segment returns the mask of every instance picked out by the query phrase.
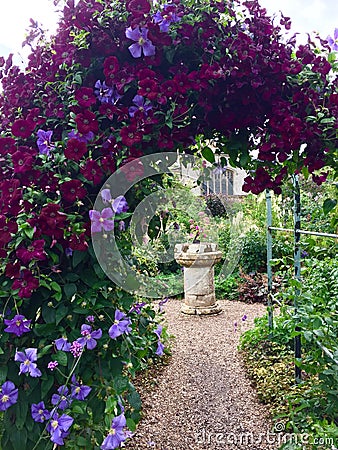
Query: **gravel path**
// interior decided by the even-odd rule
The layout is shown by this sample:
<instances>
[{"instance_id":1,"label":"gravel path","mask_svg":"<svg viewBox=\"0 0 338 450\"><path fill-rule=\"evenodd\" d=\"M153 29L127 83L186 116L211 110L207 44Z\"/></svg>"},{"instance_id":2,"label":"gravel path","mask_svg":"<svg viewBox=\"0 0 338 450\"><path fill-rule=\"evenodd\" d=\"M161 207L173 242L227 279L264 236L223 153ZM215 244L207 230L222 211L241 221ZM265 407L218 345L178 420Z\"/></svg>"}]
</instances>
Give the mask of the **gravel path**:
<instances>
[{"instance_id":1,"label":"gravel path","mask_svg":"<svg viewBox=\"0 0 338 450\"><path fill-rule=\"evenodd\" d=\"M253 326L253 318L264 314L266 309L262 304L250 305L232 301L221 301L223 312L217 316L187 316L180 313L180 300L170 300L165 306L168 329L175 337L172 348L172 356L167 366L155 376L155 387L140 392L143 402L144 417L140 423L134 436L125 447L130 450L148 449L163 450L202 450L225 449L274 450L278 448L277 435L271 434L272 424L264 406L260 404L247 377L237 349L240 333ZM238 330L234 332L234 322L238 322ZM247 320L242 323L243 314L247 315Z\"/></svg>"}]
</instances>

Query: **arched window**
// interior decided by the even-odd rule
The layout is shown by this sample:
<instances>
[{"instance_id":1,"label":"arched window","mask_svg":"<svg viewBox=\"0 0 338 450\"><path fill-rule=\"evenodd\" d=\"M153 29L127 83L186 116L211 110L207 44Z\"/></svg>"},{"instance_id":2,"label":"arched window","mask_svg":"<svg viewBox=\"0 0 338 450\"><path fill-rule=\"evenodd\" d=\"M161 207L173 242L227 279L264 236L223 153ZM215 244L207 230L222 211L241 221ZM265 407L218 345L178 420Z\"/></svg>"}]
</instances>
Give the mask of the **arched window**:
<instances>
[{"instance_id":1,"label":"arched window","mask_svg":"<svg viewBox=\"0 0 338 450\"><path fill-rule=\"evenodd\" d=\"M211 172L207 179L206 177L203 182L203 191L205 195L214 194L220 194L229 196L234 195L234 171L226 167L220 167L220 166L211 171Z\"/></svg>"}]
</instances>

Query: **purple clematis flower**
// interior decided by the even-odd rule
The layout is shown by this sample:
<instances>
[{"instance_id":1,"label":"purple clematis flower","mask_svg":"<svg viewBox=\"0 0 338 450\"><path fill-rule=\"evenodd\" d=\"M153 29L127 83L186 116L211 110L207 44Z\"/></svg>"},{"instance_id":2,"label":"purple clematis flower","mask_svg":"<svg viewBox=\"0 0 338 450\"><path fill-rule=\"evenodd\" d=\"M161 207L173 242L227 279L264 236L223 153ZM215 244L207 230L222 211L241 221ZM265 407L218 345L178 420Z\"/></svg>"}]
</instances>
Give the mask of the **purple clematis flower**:
<instances>
[{"instance_id":1,"label":"purple clematis flower","mask_svg":"<svg viewBox=\"0 0 338 450\"><path fill-rule=\"evenodd\" d=\"M173 8L173 5L167 5L169 4L163 6L163 12L158 11L157 13L153 15L154 22L158 24L159 24L160 30L162 32L168 32L171 24L180 21L180 18L176 13Z\"/></svg>"},{"instance_id":2,"label":"purple clematis flower","mask_svg":"<svg viewBox=\"0 0 338 450\"><path fill-rule=\"evenodd\" d=\"M18 390L15 386L13 382L9 381L6 381L0 388L0 411L4 411L8 409L8 408L16 403L18 398Z\"/></svg>"},{"instance_id":3,"label":"purple clematis flower","mask_svg":"<svg viewBox=\"0 0 338 450\"><path fill-rule=\"evenodd\" d=\"M164 328L160 325L159 324L156 330L154 330L154 332L158 337L159 339L160 337L163 329Z\"/></svg>"},{"instance_id":4,"label":"purple clematis flower","mask_svg":"<svg viewBox=\"0 0 338 450\"><path fill-rule=\"evenodd\" d=\"M69 352L70 351L71 343L68 342L67 338L63 338L63 337L56 340L55 341L55 345L57 349L65 352Z\"/></svg>"},{"instance_id":5,"label":"purple clematis flower","mask_svg":"<svg viewBox=\"0 0 338 450\"><path fill-rule=\"evenodd\" d=\"M72 377L71 393L71 397L74 399L82 401L88 396L92 389L88 386L80 384L76 379L74 375Z\"/></svg>"},{"instance_id":6,"label":"purple clematis flower","mask_svg":"<svg viewBox=\"0 0 338 450\"><path fill-rule=\"evenodd\" d=\"M61 410L63 410L69 407L72 402L72 398L69 395L69 390L66 385L62 385L57 389L58 394L53 394L51 400L52 405L56 406Z\"/></svg>"},{"instance_id":7,"label":"purple clematis flower","mask_svg":"<svg viewBox=\"0 0 338 450\"><path fill-rule=\"evenodd\" d=\"M115 314L115 320L113 324L110 328L108 332L111 339L114 339L125 333L128 334L131 330L131 319L127 317L124 313L116 309Z\"/></svg>"},{"instance_id":8,"label":"purple clematis flower","mask_svg":"<svg viewBox=\"0 0 338 450\"><path fill-rule=\"evenodd\" d=\"M27 332L31 331L29 327L31 322L31 320L27 320L23 315L15 315L13 319L5 319L4 322L7 327L4 331L10 333L12 333L19 337L23 334Z\"/></svg>"},{"instance_id":9,"label":"purple clematis flower","mask_svg":"<svg viewBox=\"0 0 338 450\"><path fill-rule=\"evenodd\" d=\"M163 355L165 346L163 344L159 339L158 342L157 348L155 354L159 356L162 356Z\"/></svg>"},{"instance_id":10,"label":"purple clematis flower","mask_svg":"<svg viewBox=\"0 0 338 450\"><path fill-rule=\"evenodd\" d=\"M95 136L95 134L91 131L85 134L80 133L74 130L72 130L72 131L68 133L68 138L71 139L73 138L76 139L81 142L87 143L93 140Z\"/></svg>"},{"instance_id":11,"label":"purple clematis flower","mask_svg":"<svg viewBox=\"0 0 338 450\"><path fill-rule=\"evenodd\" d=\"M144 97L139 95L137 95L132 99L133 103L137 106L133 106L129 107L129 113L130 117L134 117L137 112L139 112L143 113L147 116L148 115L148 111L152 109L152 105L150 101L149 100L145 101Z\"/></svg>"},{"instance_id":12,"label":"purple clematis flower","mask_svg":"<svg viewBox=\"0 0 338 450\"><path fill-rule=\"evenodd\" d=\"M100 80L98 80L97 82L96 80L94 92L98 99L101 103L106 103L115 104L122 96L118 94L118 92L115 86L114 87L110 87L106 85L105 81L104 80L102 84Z\"/></svg>"},{"instance_id":13,"label":"purple clematis flower","mask_svg":"<svg viewBox=\"0 0 338 450\"><path fill-rule=\"evenodd\" d=\"M68 431L73 423L74 419L67 415L63 413L60 417L57 413L54 413L50 421L47 426L47 431L50 433L52 442L58 445L64 445L63 439L69 434Z\"/></svg>"},{"instance_id":14,"label":"purple clematis flower","mask_svg":"<svg viewBox=\"0 0 338 450\"><path fill-rule=\"evenodd\" d=\"M134 58L140 58L143 50L144 56L151 56L155 55L156 50L154 45L152 43L147 37L148 33L148 28L142 28L140 29L138 25L137 27L133 29L130 27L126 29L126 37L136 42L128 47L131 54Z\"/></svg>"},{"instance_id":15,"label":"purple clematis flower","mask_svg":"<svg viewBox=\"0 0 338 450\"><path fill-rule=\"evenodd\" d=\"M136 312L137 314L141 314L141 308L147 304L146 302L141 302L139 303L135 303L131 308L129 311L129 313Z\"/></svg>"},{"instance_id":16,"label":"purple clematis flower","mask_svg":"<svg viewBox=\"0 0 338 450\"><path fill-rule=\"evenodd\" d=\"M160 325L159 324L156 330L154 330L154 332L158 338L157 348L155 354L159 356L162 356L164 352L164 348L165 348L163 344L160 339L160 337L162 333L163 327Z\"/></svg>"},{"instance_id":17,"label":"purple clematis flower","mask_svg":"<svg viewBox=\"0 0 338 450\"><path fill-rule=\"evenodd\" d=\"M332 51L338 51L338 28L335 28L334 32L334 36L333 37L329 36L327 38L328 43Z\"/></svg>"},{"instance_id":18,"label":"purple clematis flower","mask_svg":"<svg viewBox=\"0 0 338 450\"><path fill-rule=\"evenodd\" d=\"M44 154L48 156L50 155L51 150L55 148L55 146L51 143L51 139L53 134L53 131L45 131L41 129L37 131L38 140L37 138L37 145L39 149L40 154Z\"/></svg>"},{"instance_id":19,"label":"purple clematis flower","mask_svg":"<svg viewBox=\"0 0 338 450\"><path fill-rule=\"evenodd\" d=\"M31 407L31 415L34 421L37 422L42 423L46 420L49 420L50 416L50 412L45 408L45 405L43 401L42 401L37 404L32 404Z\"/></svg>"},{"instance_id":20,"label":"purple clematis flower","mask_svg":"<svg viewBox=\"0 0 338 450\"><path fill-rule=\"evenodd\" d=\"M114 229L114 221L109 219L113 217L114 213L112 209L110 208L104 208L101 212L94 210L90 210L89 212L89 216L92 223L91 224L91 229L92 233L100 232L104 230L105 231L110 231Z\"/></svg>"},{"instance_id":21,"label":"purple clematis flower","mask_svg":"<svg viewBox=\"0 0 338 450\"><path fill-rule=\"evenodd\" d=\"M125 212L129 209L128 204L124 196L118 196L117 198L113 200L112 204L112 208L116 214L121 214L119 213Z\"/></svg>"},{"instance_id":22,"label":"purple clematis flower","mask_svg":"<svg viewBox=\"0 0 338 450\"><path fill-rule=\"evenodd\" d=\"M15 361L17 361L21 362L20 367L19 376L23 373L28 373L32 377L39 377L42 375L41 371L37 368L37 364L34 362L37 361L37 349L35 348L28 348L24 351L26 352L21 352L17 351L15 355Z\"/></svg>"},{"instance_id":23,"label":"purple clematis flower","mask_svg":"<svg viewBox=\"0 0 338 450\"><path fill-rule=\"evenodd\" d=\"M102 336L102 330L100 329L93 331L91 326L84 323L81 327L81 335L84 337L76 339L78 340L76 341L83 347L87 346L88 349L91 350L95 348L97 344L96 340L101 338Z\"/></svg>"},{"instance_id":24,"label":"purple clematis flower","mask_svg":"<svg viewBox=\"0 0 338 450\"><path fill-rule=\"evenodd\" d=\"M100 448L103 450L109 450L118 448L122 442L123 442L127 439L128 435L124 430L126 426L126 419L123 413L113 419L110 430L108 436L104 440Z\"/></svg>"}]
</instances>

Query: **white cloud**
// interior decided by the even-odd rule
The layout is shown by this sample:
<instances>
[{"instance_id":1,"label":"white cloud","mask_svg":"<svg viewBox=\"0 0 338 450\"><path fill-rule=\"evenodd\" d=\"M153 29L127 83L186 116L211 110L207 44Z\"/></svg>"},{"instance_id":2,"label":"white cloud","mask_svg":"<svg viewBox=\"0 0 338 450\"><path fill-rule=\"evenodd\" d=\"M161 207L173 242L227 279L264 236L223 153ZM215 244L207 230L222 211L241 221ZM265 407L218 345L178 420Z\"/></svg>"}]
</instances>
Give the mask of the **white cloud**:
<instances>
[{"instance_id":1,"label":"white cloud","mask_svg":"<svg viewBox=\"0 0 338 450\"><path fill-rule=\"evenodd\" d=\"M269 14L278 13L281 9L285 16L290 16L292 23L292 32L298 32L306 36L306 33L318 32L322 38L326 38L328 34L333 34L334 29L338 26L338 2L335 0L283 0L283 3L279 0L260 0L261 5L265 7Z\"/></svg>"},{"instance_id":2,"label":"white cloud","mask_svg":"<svg viewBox=\"0 0 338 450\"><path fill-rule=\"evenodd\" d=\"M57 15L52 1L48 0L2 0L3 5L0 8L0 45L7 47L15 51L19 51L24 40L25 36L25 31L30 25L29 18L33 19L52 31L55 31L56 27Z\"/></svg>"}]
</instances>

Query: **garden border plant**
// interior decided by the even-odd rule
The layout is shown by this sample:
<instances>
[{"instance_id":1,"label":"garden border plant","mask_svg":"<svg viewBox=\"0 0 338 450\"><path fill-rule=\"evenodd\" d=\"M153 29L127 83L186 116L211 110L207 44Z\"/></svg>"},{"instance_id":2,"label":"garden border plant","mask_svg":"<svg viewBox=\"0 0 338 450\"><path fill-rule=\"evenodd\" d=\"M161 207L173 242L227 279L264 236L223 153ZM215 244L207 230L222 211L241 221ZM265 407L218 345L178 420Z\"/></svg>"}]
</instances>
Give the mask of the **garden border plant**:
<instances>
[{"instance_id":1,"label":"garden border plant","mask_svg":"<svg viewBox=\"0 0 338 450\"><path fill-rule=\"evenodd\" d=\"M243 189L257 193L269 188L279 192L282 180L290 173L301 170L311 173L318 184L326 175L316 172L337 158L336 130L338 102L337 81L333 74L336 63L328 43L319 39L296 48L295 37L283 42L282 29L290 29L290 19L283 16L276 26L257 2L176 0L167 3L142 0L79 0L66 0L56 37L47 42L39 38L38 27L34 25L26 41L34 49L24 72L12 65L12 55L0 61L3 91L0 97L0 209L1 306L2 324L0 339L1 383L0 402L4 423L2 446L7 449L45 449L56 444L72 448L116 448L129 436L126 425L132 432L140 416L140 401L131 381L136 370L146 367L149 358L163 353L163 333L156 311L144 301L111 286L97 263L90 242L90 231L104 233L116 226L123 246L123 230L129 223L127 208L134 210L137 187L124 199L112 199L105 211L93 212L92 205L106 179L127 161L134 161L134 171L124 171L127 179L143 170L137 159L141 155L163 151L199 151L209 162L214 163L213 151L206 146L193 148L199 134L214 141L220 152L230 154L230 164L252 170ZM253 157L252 150L258 149L258 158Z\"/></svg>"}]
</instances>

